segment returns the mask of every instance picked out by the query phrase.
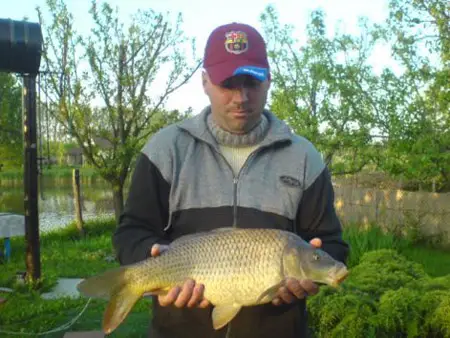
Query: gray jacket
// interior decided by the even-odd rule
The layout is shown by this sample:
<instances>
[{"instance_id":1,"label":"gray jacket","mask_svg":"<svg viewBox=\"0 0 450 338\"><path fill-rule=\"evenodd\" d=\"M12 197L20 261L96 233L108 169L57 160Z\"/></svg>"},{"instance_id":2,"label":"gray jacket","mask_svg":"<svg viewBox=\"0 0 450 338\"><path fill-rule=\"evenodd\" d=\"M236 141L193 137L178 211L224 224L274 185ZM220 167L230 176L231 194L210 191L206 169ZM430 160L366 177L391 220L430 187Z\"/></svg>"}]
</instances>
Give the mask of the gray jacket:
<instances>
[{"instance_id":1,"label":"gray jacket","mask_svg":"<svg viewBox=\"0 0 450 338\"><path fill-rule=\"evenodd\" d=\"M334 208L334 194L329 173L319 153L308 140L291 132L287 125L268 111L264 112L269 120L270 128L259 148L251 154L238 175L234 177L232 169L220 152L217 144L207 127L206 116L211 112L208 106L204 111L193 117L162 129L151 138L143 149L137 161L124 211L113 240L121 264L128 264L148 258L150 247L156 243L169 243L180 236L221 226L281 228L295 232L307 240L317 237L322 239L323 249L339 261L345 261L348 253L348 245L342 240L342 229ZM235 338L244 337L300 337L305 335L307 330L305 301L299 301L294 304L277 306L271 304L243 309L231 324L231 336ZM211 309L178 309L174 307L160 307L155 300L153 307L152 337L170 338L181 337L226 337L227 327L217 332L211 328Z\"/></svg>"}]
</instances>

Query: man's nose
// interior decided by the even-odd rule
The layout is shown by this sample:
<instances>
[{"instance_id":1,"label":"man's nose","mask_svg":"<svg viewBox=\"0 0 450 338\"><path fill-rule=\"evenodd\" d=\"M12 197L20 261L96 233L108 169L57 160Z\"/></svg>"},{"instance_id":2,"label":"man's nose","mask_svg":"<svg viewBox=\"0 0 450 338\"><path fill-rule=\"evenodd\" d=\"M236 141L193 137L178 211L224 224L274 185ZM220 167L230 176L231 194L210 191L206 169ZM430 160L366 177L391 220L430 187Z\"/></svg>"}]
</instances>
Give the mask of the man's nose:
<instances>
[{"instance_id":1,"label":"man's nose","mask_svg":"<svg viewBox=\"0 0 450 338\"><path fill-rule=\"evenodd\" d=\"M243 86L241 87L235 88L234 92L233 90L234 95L233 98L235 102L243 103L248 101L248 88L247 88Z\"/></svg>"}]
</instances>

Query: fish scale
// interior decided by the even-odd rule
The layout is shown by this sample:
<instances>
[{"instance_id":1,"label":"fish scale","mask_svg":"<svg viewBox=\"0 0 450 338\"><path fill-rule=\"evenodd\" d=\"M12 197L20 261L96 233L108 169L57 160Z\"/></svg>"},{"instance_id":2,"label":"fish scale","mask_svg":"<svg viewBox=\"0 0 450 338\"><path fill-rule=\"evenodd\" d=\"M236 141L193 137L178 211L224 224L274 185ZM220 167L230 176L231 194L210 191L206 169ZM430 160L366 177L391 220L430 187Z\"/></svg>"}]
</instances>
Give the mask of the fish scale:
<instances>
[{"instance_id":1,"label":"fish scale","mask_svg":"<svg viewBox=\"0 0 450 338\"><path fill-rule=\"evenodd\" d=\"M150 284L143 288L165 288L183 284L186 279L191 278L197 282L207 285L204 295L211 303L220 303L230 299L230 297L238 299L241 304L245 305L255 301L255 294L261 293L273 285L273 281L281 278L280 263L282 259L283 249L287 242L286 238L281 237L277 231L267 232L256 239L253 232L239 231L232 231L227 234L220 233L227 230L222 229L198 236L192 236L189 241L183 239L179 242L174 242L169 251L161 256L157 263L159 267L152 266L156 261L149 260L148 263L135 272L143 282L151 280ZM160 271L157 277L148 278L146 275L155 271ZM241 285L239 289L232 287L237 284ZM270 261L266 257L271 257Z\"/></svg>"}]
</instances>

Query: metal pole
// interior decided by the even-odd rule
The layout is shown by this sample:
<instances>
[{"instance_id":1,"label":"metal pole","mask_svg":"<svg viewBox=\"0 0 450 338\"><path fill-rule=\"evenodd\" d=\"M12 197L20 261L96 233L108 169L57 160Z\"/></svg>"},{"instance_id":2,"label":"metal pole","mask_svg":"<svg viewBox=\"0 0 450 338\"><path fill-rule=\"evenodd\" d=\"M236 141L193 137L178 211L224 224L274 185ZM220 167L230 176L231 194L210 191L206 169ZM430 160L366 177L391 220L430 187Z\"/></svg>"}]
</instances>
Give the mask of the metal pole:
<instances>
[{"instance_id":1,"label":"metal pole","mask_svg":"<svg viewBox=\"0 0 450 338\"><path fill-rule=\"evenodd\" d=\"M23 117L24 139L24 200L25 222L26 252L26 262L27 278L35 281L41 277L40 249L39 232L38 199L38 178L37 155L37 126L36 103L36 74L25 74L23 78Z\"/></svg>"}]
</instances>

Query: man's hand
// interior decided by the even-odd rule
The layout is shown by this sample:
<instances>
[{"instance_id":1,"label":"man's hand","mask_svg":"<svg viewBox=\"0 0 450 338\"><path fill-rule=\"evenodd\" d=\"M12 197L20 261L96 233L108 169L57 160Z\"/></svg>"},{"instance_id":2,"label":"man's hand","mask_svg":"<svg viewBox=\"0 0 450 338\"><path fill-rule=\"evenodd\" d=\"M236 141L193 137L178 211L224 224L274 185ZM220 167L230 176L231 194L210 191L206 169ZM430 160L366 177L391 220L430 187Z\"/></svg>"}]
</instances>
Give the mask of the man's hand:
<instances>
[{"instance_id":1,"label":"man's hand","mask_svg":"<svg viewBox=\"0 0 450 338\"><path fill-rule=\"evenodd\" d=\"M290 304L298 299L302 299L309 295L314 295L318 293L319 289L318 285L312 281L308 279L304 280L297 280L292 278L289 278L285 281L285 285L280 288L277 293L277 297L273 299L272 303L275 305L280 305L284 303ZM315 238L310 241L310 244L317 248L320 248L322 244L321 240L319 238Z\"/></svg>"},{"instance_id":2,"label":"man's hand","mask_svg":"<svg viewBox=\"0 0 450 338\"><path fill-rule=\"evenodd\" d=\"M168 294L163 296L158 296L158 300L161 306L167 306L173 304L179 308L186 307L186 306L190 308L195 307L205 308L210 305L209 301L203 297L204 285L200 284L196 284L194 280L190 279L184 283L183 287L175 287L169 290ZM156 244L151 247L151 256L157 256L164 252L169 247L166 245L162 245Z\"/></svg>"}]
</instances>

